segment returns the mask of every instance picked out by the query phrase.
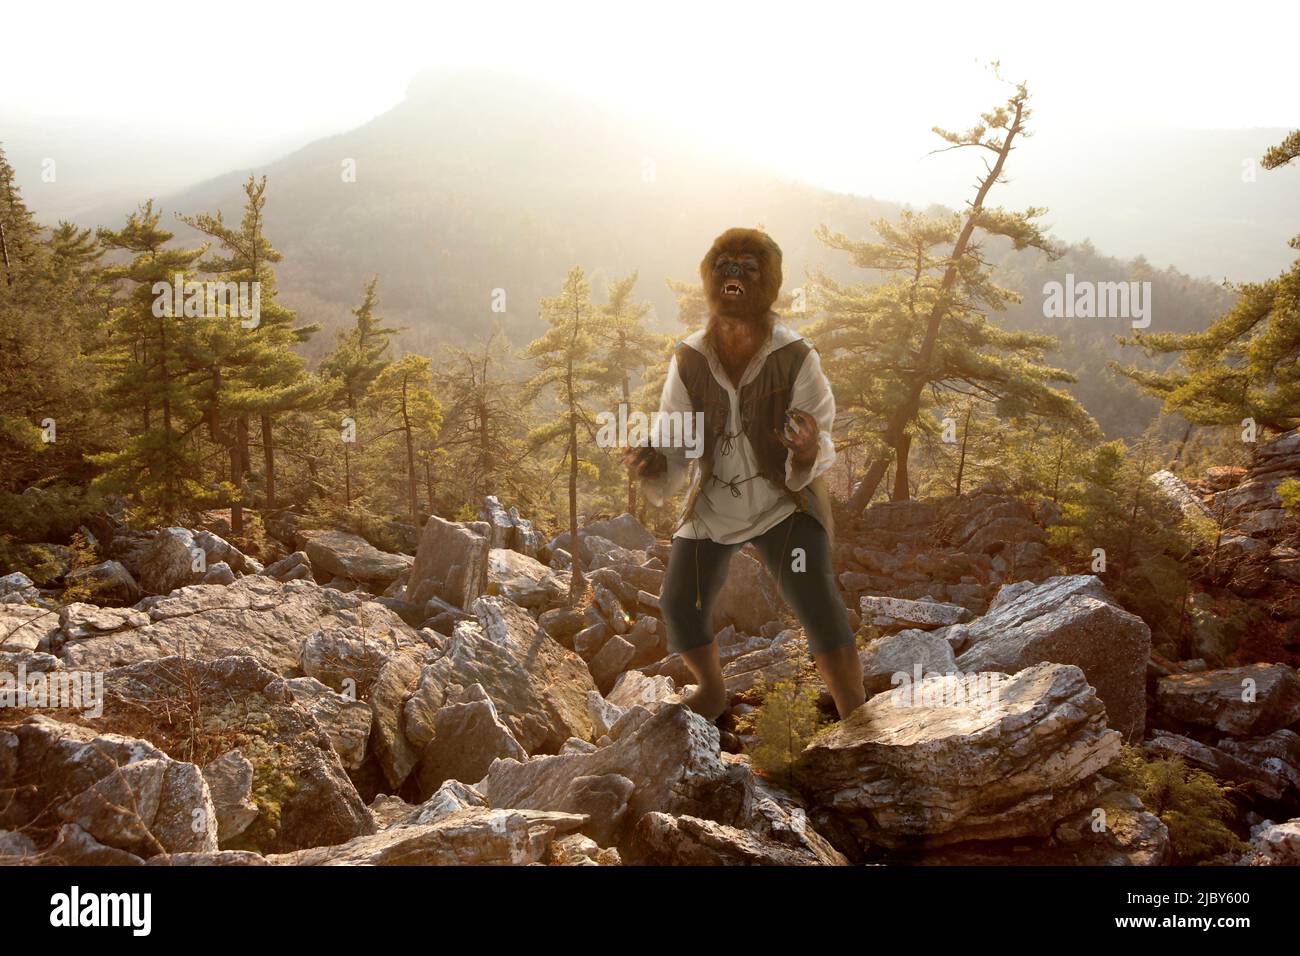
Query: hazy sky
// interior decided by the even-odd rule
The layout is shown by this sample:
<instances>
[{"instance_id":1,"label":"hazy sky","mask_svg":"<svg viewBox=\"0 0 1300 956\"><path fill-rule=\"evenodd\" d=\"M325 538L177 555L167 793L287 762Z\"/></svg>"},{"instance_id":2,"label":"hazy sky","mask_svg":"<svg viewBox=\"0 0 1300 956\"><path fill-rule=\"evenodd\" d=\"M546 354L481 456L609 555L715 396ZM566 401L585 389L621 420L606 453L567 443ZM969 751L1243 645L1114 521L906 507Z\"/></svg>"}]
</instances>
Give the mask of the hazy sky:
<instances>
[{"instance_id":1,"label":"hazy sky","mask_svg":"<svg viewBox=\"0 0 1300 956\"><path fill-rule=\"evenodd\" d=\"M1118 126L1239 128L1300 126L1293 43L1300 23L1300 2L1009 2L777 3L751 2L452 3L334 2L75 2L10 4L3 19L7 42L0 93L0 139L9 149L49 131L80 138L107 178L129 192L159 194L225 171L265 162L320 135L349 129L398 103L413 75L430 66L489 68L532 76L672 127L708 146L734 150L737 130L760 133L758 150L747 142L744 156L788 175L835 189L918 203L960 204L976 169L925 155L935 144L931 125L964 128L1006 94L977 61L1001 60L1004 76L1031 82L1040 169L1025 161L1014 172L1051 176L1073 142L1097 143ZM30 183L36 169L23 169L19 181Z\"/></svg>"},{"instance_id":2,"label":"hazy sky","mask_svg":"<svg viewBox=\"0 0 1300 956\"><path fill-rule=\"evenodd\" d=\"M341 2L283 3L241 0L199 5L164 2L12 4L5 11L6 51L0 113L63 119L88 116L136 125L162 118L260 142L351 126L397 103L412 75L430 64L487 67L536 75L637 112L666 118L688 129L725 140L725 130L705 104L730 96L739 123L774 113L772 156L781 165L797 161L813 179L832 173L843 164L808 142L838 129L836 140L867 150L897 129L964 122L990 99L973 61L999 58L1010 79L1031 79L1043 126L1142 121L1178 126L1294 126L1297 121L1294 40L1300 8L1293 0L1244 4L1180 2L940 2L879 4L762 2L445 3Z\"/></svg>"}]
</instances>

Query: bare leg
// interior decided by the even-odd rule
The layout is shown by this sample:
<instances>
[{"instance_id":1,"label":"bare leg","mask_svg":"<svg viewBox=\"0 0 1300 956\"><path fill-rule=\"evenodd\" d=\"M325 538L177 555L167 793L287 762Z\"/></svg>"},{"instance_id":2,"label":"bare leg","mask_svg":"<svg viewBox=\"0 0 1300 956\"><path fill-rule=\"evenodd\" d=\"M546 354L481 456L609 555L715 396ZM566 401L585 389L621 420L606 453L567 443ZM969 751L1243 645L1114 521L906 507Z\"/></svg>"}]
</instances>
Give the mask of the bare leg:
<instances>
[{"instance_id":1,"label":"bare leg","mask_svg":"<svg viewBox=\"0 0 1300 956\"><path fill-rule=\"evenodd\" d=\"M862 668L856 646L850 643L821 654L814 655L813 659L818 671L831 694L841 721L866 701Z\"/></svg>"},{"instance_id":2,"label":"bare leg","mask_svg":"<svg viewBox=\"0 0 1300 956\"><path fill-rule=\"evenodd\" d=\"M686 705L710 721L715 721L726 711L727 697L719 656L718 646L716 641L682 652L681 656L696 679L697 690L683 698Z\"/></svg>"}]
</instances>

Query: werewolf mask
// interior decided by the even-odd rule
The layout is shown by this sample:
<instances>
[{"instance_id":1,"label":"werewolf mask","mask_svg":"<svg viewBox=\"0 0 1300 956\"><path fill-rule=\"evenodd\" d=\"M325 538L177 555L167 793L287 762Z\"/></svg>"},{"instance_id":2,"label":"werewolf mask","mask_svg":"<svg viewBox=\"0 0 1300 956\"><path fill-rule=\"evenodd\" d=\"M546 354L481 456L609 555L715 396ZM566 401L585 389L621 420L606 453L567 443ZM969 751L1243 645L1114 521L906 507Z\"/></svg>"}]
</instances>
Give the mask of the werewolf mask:
<instances>
[{"instance_id":1,"label":"werewolf mask","mask_svg":"<svg viewBox=\"0 0 1300 956\"><path fill-rule=\"evenodd\" d=\"M757 321L765 318L777 298L782 281L782 253L776 243L762 231L742 228L731 228L718 237L700 264L700 272L711 317L746 318Z\"/></svg>"}]
</instances>

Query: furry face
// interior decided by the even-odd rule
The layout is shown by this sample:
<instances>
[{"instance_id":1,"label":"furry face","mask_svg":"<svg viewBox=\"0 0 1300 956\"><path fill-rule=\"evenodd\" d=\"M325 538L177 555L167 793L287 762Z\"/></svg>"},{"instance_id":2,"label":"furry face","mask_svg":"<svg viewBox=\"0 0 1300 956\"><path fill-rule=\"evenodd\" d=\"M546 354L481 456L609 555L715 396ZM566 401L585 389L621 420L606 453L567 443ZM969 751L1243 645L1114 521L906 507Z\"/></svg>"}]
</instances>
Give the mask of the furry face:
<instances>
[{"instance_id":1,"label":"furry face","mask_svg":"<svg viewBox=\"0 0 1300 956\"><path fill-rule=\"evenodd\" d=\"M782 280L781 251L774 241L764 233L753 229L733 228L719 236L700 264L700 269L710 313L729 317L760 319L766 315L777 298Z\"/></svg>"}]
</instances>

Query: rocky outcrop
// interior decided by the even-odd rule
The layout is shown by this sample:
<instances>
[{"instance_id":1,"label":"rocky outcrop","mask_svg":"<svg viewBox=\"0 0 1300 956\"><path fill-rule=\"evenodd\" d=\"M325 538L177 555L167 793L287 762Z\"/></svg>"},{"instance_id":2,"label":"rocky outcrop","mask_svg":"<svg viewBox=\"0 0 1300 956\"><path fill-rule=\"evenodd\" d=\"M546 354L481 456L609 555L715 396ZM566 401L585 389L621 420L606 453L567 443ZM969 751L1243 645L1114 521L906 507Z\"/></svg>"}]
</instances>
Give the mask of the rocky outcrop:
<instances>
[{"instance_id":1,"label":"rocky outcrop","mask_svg":"<svg viewBox=\"0 0 1300 956\"><path fill-rule=\"evenodd\" d=\"M176 741L176 747L234 745L253 767L252 799L259 809L258 817L242 832L239 849L255 848L267 852L338 843L374 831L374 823L334 751L328 736L305 710L299 706L285 681L248 656L202 661L170 657L112 670L105 676L105 722L140 721L149 717L159 725L158 732Z\"/></svg>"},{"instance_id":2,"label":"rocky outcrop","mask_svg":"<svg viewBox=\"0 0 1300 956\"><path fill-rule=\"evenodd\" d=\"M545 549L545 542L541 534L533 529L531 522L520 517L517 507L504 508L497 496L489 495L484 497L484 504L478 515L479 521L489 524L490 548L511 550L535 559L540 557Z\"/></svg>"},{"instance_id":3,"label":"rocky outcrop","mask_svg":"<svg viewBox=\"0 0 1300 956\"><path fill-rule=\"evenodd\" d=\"M1105 709L1078 666L1043 663L1009 676L978 675L961 678L929 678L909 690L877 695L844 720L814 738L799 759L797 780L818 802L845 817L859 840L866 844L913 847L1031 835L1046 836L1057 822L1089 805L1103 788L1096 775L1119 754L1121 734L1106 728Z\"/></svg>"},{"instance_id":4,"label":"rocky outcrop","mask_svg":"<svg viewBox=\"0 0 1300 956\"><path fill-rule=\"evenodd\" d=\"M148 623L140 626L136 617L108 632L70 626L55 637L58 652L70 668L101 670L174 655L210 660L231 655L251 655L279 674L295 674L304 638L323 628L355 628L367 634L372 643L383 646L423 643L393 612L358 595L347 594L304 581L282 583L265 576L245 576L229 586L203 585L188 586L166 596L145 599L133 610L148 615ZM0 615L8 612L8 606L0 605ZM69 624L80 624L84 618L74 618Z\"/></svg>"},{"instance_id":5,"label":"rocky outcrop","mask_svg":"<svg viewBox=\"0 0 1300 956\"><path fill-rule=\"evenodd\" d=\"M1141 619L1124 610L1110 597L1099 579L1092 575L1058 576L1036 585L1027 582L1002 588L986 614L971 623L955 625L941 632L958 653L956 666L966 674L993 670L1011 674L1043 661L1079 666L1105 706L1111 726L1133 741L1142 738L1146 708L1146 667L1151 648L1150 630Z\"/></svg>"},{"instance_id":6,"label":"rocky outcrop","mask_svg":"<svg viewBox=\"0 0 1300 956\"><path fill-rule=\"evenodd\" d=\"M586 704L586 693L598 689L581 658L549 637L526 611L499 597L484 596L472 603L476 621L457 624L440 657L425 666L419 678L420 689L406 706L406 720L431 723L431 716L447 702L450 688L480 684L494 705L500 720L528 754L555 753L570 736L589 740L591 731Z\"/></svg>"},{"instance_id":7,"label":"rocky outcrop","mask_svg":"<svg viewBox=\"0 0 1300 956\"><path fill-rule=\"evenodd\" d=\"M337 578L364 585L373 593L380 593L397 578L411 569L414 559L408 555L397 554L381 551L360 536L342 531L309 530L298 533L301 543L314 571L323 581Z\"/></svg>"},{"instance_id":8,"label":"rocky outcrop","mask_svg":"<svg viewBox=\"0 0 1300 956\"><path fill-rule=\"evenodd\" d=\"M611 742L587 752L534 757L524 761L505 759L494 761L486 776L474 786L496 807L552 810L590 814L591 823L584 831L601 845L615 845L627 839L640 816L653 811L733 822L741 815L745 799L744 778L748 771L731 769L720 757L717 729L680 704L669 704L652 713L641 707L631 707L609 731Z\"/></svg>"},{"instance_id":9,"label":"rocky outcrop","mask_svg":"<svg viewBox=\"0 0 1300 956\"><path fill-rule=\"evenodd\" d=\"M1243 667L1169 676L1161 679L1157 686L1156 703L1161 716L1172 723L1211 728L1236 736L1259 736L1296 723L1300 718L1300 678L1294 669L1282 664L1254 664Z\"/></svg>"},{"instance_id":10,"label":"rocky outcrop","mask_svg":"<svg viewBox=\"0 0 1300 956\"><path fill-rule=\"evenodd\" d=\"M484 593L487 583L488 556L491 544L490 529L486 522L449 522L434 514L428 520L421 534L419 546L408 579L405 599L417 605L435 597L466 610L477 597Z\"/></svg>"},{"instance_id":11,"label":"rocky outcrop","mask_svg":"<svg viewBox=\"0 0 1300 956\"><path fill-rule=\"evenodd\" d=\"M194 764L175 760L145 741L109 733L100 733L38 714L0 732L0 830L61 828L61 850L57 852L62 862L130 862L128 857L145 858L159 853L216 850L218 827L216 811L202 773ZM95 858L94 846L108 848Z\"/></svg>"},{"instance_id":12,"label":"rocky outcrop","mask_svg":"<svg viewBox=\"0 0 1300 956\"><path fill-rule=\"evenodd\" d=\"M536 559L514 550L495 548L489 551L486 593L501 596L519 606L541 610L549 608L561 602L568 593L569 583L567 579Z\"/></svg>"},{"instance_id":13,"label":"rocky outcrop","mask_svg":"<svg viewBox=\"0 0 1300 956\"><path fill-rule=\"evenodd\" d=\"M1053 518L1050 502L1026 503L1003 489L987 486L955 498L877 503L859 516L841 522L834 554L838 578L850 605L856 607L862 595L957 604L974 613L983 613L994 593L1002 584L1019 580L1039 580L1058 573L1046 550L1043 526Z\"/></svg>"},{"instance_id":14,"label":"rocky outcrop","mask_svg":"<svg viewBox=\"0 0 1300 956\"><path fill-rule=\"evenodd\" d=\"M337 865L401 866L460 865L525 865L543 860L555 835L571 832L583 824L586 818L581 815L536 811L471 807L442 817L431 823L395 827L336 846L309 849L287 854L272 854L267 860L273 864L303 866Z\"/></svg>"}]
</instances>

